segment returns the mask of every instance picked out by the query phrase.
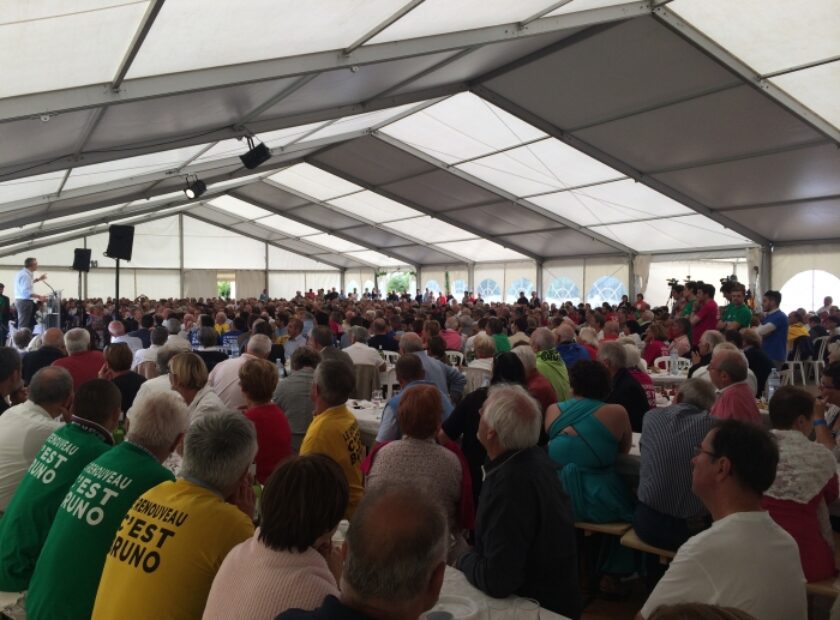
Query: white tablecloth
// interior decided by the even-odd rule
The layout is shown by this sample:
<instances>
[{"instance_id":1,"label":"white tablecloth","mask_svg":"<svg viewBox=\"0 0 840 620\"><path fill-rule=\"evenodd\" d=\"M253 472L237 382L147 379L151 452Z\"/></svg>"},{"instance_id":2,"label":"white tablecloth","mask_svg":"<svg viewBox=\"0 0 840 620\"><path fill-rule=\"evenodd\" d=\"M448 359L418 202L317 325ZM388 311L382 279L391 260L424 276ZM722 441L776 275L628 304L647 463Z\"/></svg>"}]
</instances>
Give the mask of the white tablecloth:
<instances>
[{"instance_id":1,"label":"white tablecloth","mask_svg":"<svg viewBox=\"0 0 840 620\"><path fill-rule=\"evenodd\" d=\"M464 597L476 603L478 608L478 614L474 617L478 620L482 620L488 617L488 602L491 603L490 616L491 620L504 619L516 620L521 617L516 609L516 604L521 598L514 596L504 599L493 599L471 585L467 580L464 574L452 567L448 566L445 573L441 596ZM569 620L566 617L544 609L539 609L539 620Z\"/></svg>"},{"instance_id":2,"label":"white tablecloth","mask_svg":"<svg viewBox=\"0 0 840 620\"><path fill-rule=\"evenodd\" d=\"M375 406L369 401L351 399L347 403L348 409L352 412L356 419L364 439L374 438L378 434L384 403L380 406Z\"/></svg>"},{"instance_id":3,"label":"white tablecloth","mask_svg":"<svg viewBox=\"0 0 840 620\"><path fill-rule=\"evenodd\" d=\"M664 373L652 373L650 376L654 385L658 386L675 385L680 385L686 381L687 381L687 374L672 375Z\"/></svg>"}]
</instances>

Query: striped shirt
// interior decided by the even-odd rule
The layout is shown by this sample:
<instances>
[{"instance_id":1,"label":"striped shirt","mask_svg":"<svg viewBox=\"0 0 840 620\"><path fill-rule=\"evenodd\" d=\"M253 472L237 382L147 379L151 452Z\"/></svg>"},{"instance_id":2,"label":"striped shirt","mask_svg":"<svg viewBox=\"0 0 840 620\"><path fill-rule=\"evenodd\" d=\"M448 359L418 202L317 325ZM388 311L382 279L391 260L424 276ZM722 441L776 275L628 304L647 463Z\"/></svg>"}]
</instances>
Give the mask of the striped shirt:
<instances>
[{"instance_id":1,"label":"striped shirt","mask_svg":"<svg viewBox=\"0 0 840 620\"><path fill-rule=\"evenodd\" d=\"M708 512L691 490L692 476L691 460L694 454L694 447L700 444L716 421L706 412L689 403L682 403L651 410L644 416L642 436L640 440L641 462L638 495L639 500L655 510L673 517L685 519L704 515Z\"/></svg>"}]
</instances>

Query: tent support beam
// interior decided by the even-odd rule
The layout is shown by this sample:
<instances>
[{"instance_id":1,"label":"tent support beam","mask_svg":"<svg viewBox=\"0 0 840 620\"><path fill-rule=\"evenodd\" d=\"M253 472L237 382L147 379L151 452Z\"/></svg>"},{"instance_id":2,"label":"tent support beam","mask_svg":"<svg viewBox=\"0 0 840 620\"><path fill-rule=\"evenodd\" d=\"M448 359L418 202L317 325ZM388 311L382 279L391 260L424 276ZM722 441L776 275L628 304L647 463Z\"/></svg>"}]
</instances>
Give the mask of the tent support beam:
<instances>
[{"instance_id":1,"label":"tent support beam","mask_svg":"<svg viewBox=\"0 0 840 620\"><path fill-rule=\"evenodd\" d=\"M138 29L124 57L121 62L111 85L112 92L119 92L121 86L131 66L162 8L165 0L153 0L149 5Z\"/></svg>"},{"instance_id":2,"label":"tent support beam","mask_svg":"<svg viewBox=\"0 0 840 620\"><path fill-rule=\"evenodd\" d=\"M484 86L476 85L472 89L475 93L514 115L578 150L615 169L638 182L643 183L653 189L749 239L762 246L769 246L770 241L758 233L714 211L705 205L685 195L671 187L633 168L624 162L594 147L588 143L564 131L558 127Z\"/></svg>"}]
</instances>

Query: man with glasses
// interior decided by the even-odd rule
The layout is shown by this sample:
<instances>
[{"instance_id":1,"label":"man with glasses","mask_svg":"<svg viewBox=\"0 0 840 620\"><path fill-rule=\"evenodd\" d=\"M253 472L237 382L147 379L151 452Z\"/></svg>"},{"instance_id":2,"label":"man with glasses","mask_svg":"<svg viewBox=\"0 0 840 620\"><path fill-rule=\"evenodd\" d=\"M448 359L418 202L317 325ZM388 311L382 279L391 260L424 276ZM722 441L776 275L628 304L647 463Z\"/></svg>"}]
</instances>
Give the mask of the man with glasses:
<instances>
[{"instance_id":1,"label":"man with glasses","mask_svg":"<svg viewBox=\"0 0 840 620\"><path fill-rule=\"evenodd\" d=\"M635 620L648 619L659 606L691 602L733 607L763 620L785 620L808 617L805 583L796 542L761 508L762 495L773 483L779 458L778 447L769 432L753 424L726 419L709 432L697 448L693 460L692 489L711 513L714 523L709 529L693 537L681 546L668 570L655 588Z\"/></svg>"}]
</instances>

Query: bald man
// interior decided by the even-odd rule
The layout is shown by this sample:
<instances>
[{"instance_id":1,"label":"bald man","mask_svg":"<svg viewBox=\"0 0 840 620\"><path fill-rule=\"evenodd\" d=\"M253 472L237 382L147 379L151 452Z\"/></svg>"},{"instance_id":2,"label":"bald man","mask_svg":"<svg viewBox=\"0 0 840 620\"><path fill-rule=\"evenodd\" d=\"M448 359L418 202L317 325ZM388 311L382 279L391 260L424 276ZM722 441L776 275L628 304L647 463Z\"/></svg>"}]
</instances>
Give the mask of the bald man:
<instances>
[{"instance_id":1,"label":"bald man","mask_svg":"<svg viewBox=\"0 0 840 620\"><path fill-rule=\"evenodd\" d=\"M108 325L108 329L110 336L110 341L112 344L121 343L126 343L130 348L132 355L144 347L141 339L137 337L127 335L124 324L120 321L110 321Z\"/></svg>"},{"instance_id":2,"label":"bald man","mask_svg":"<svg viewBox=\"0 0 840 620\"><path fill-rule=\"evenodd\" d=\"M342 551L343 565L339 598L327 596L320 607L312 611L288 610L278 616L276 620L313 620L341 618L384 620L394 618L417 618L437 603L443 583L448 542L446 518L433 501L415 490L390 487L368 493L353 516Z\"/></svg>"},{"instance_id":3,"label":"bald man","mask_svg":"<svg viewBox=\"0 0 840 620\"><path fill-rule=\"evenodd\" d=\"M22 377L25 385L28 385L35 373L42 368L52 365L53 362L66 356L66 353L62 331L57 326L46 330L42 336L42 345L39 349L29 352L23 357L22 364Z\"/></svg>"},{"instance_id":4,"label":"bald man","mask_svg":"<svg viewBox=\"0 0 840 620\"><path fill-rule=\"evenodd\" d=\"M711 416L723 419L736 419L762 425L762 419L756 403L754 392L747 381L748 373L747 361L743 353L737 350L716 350L707 368L710 380L717 389L717 398L710 411Z\"/></svg>"}]
</instances>

